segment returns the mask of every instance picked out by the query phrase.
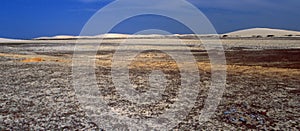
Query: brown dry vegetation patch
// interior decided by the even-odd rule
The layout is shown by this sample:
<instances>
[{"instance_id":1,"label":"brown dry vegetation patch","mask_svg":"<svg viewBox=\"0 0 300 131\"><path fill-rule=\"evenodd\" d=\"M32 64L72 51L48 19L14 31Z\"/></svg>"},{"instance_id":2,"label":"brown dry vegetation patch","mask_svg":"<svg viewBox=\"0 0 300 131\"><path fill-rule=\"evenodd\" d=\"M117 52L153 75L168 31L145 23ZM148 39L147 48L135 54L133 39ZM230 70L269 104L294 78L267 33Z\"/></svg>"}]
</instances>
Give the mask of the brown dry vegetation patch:
<instances>
[{"instance_id":1,"label":"brown dry vegetation patch","mask_svg":"<svg viewBox=\"0 0 300 131\"><path fill-rule=\"evenodd\" d=\"M242 65L226 65L228 74L233 74L237 75L242 74L253 75L253 76L257 75L273 77L299 77L300 75L300 70L298 69L281 68L273 67L254 66ZM130 69L134 69L155 70L162 69L167 70L176 70L179 68L177 63L173 61L134 61L127 67ZM197 65L200 71L201 70L202 70L206 72L210 72L211 70L211 65L210 63L202 62L198 62ZM112 62L111 60L107 60L103 61L100 60L96 62L98 66L111 67Z\"/></svg>"},{"instance_id":2,"label":"brown dry vegetation patch","mask_svg":"<svg viewBox=\"0 0 300 131\"><path fill-rule=\"evenodd\" d=\"M152 61L154 62L148 61L145 62L141 61L136 61L132 62L129 66L129 69L136 69L153 70L177 70L178 68L177 64L175 63L177 62L169 61Z\"/></svg>"},{"instance_id":3,"label":"brown dry vegetation patch","mask_svg":"<svg viewBox=\"0 0 300 131\"><path fill-rule=\"evenodd\" d=\"M48 62L52 62L67 63L71 63L71 60L70 59L66 59L59 57L48 56L40 55L26 55L14 54L10 54L0 53L0 56L5 57L13 58L22 59L19 61L25 63L40 62L44 62L44 61Z\"/></svg>"},{"instance_id":4,"label":"brown dry vegetation patch","mask_svg":"<svg viewBox=\"0 0 300 131\"><path fill-rule=\"evenodd\" d=\"M34 57L36 58L27 58L21 61L21 62L28 63L35 62L39 62L46 61L44 59L39 57Z\"/></svg>"},{"instance_id":5,"label":"brown dry vegetation patch","mask_svg":"<svg viewBox=\"0 0 300 131\"><path fill-rule=\"evenodd\" d=\"M243 74L263 75L270 76L282 75L291 76L300 76L300 70L298 69L281 68L273 67L254 66L241 65L227 65L227 73L230 73L234 74L238 73ZM209 63L202 62L198 62L198 65L199 69L206 71L210 71L211 67L211 64Z\"/></svg>"},{"instance_id":6,"label":"brown dry vegetation patch","mask_svg":"<svg viewBox=\"0 0 300 131\"><path fill-rule=\"evenodd\" d=\"M172 57L168 55L158 51L151 51L147 52L144 52L135 57L134 59L128 66L129 69L133 69L154 70L177 70L180 68L179 65L187 66L190 64L186 63L176 63ZM271 67L259 65L257 62L258 65L251 65L238 63L234 63L228 62L230 63L226 66L228 75L229 74L236 75L240 75L244 74L252 76L259 76L280 77L299 77L300 75L300 69L290 68L284 68L280 66L276 67L277 66ZM99 58L96 62L97 66L111 67L113 61L112 60L112 56L108 56L107 58L103 59ZM197 65L200 71L211 72L211 64L208 62L197 62ZM115 65L124 65L125 61L121 62L119 62Z\"/></svg>"}]
</instances>

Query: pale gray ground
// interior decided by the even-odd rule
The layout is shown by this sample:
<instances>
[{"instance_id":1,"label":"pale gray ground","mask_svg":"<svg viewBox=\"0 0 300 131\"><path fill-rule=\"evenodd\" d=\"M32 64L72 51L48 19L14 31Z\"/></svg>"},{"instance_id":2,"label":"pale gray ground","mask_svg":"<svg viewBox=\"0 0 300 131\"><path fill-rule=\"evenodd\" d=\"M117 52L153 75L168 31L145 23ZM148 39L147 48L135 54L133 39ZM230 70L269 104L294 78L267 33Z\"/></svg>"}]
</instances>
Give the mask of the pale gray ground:
<instances>
[{"instance_id":1,"label":"pale gray ground","mask_svg":"<svg viewBox=\"0 0 300 131\"><path fill-rule=\"evenodd\" d=\"M60 130L67 129L74 130L101 129L86 116L85 112L79 103L74 93L71 68L71 63L56 62L50 61L31 63L24 63L19 61L24 58L0 55L0 130L39 130L56 129ZM207 122L202 125L198 124L198 117L207 93L207 88L200 89L197 103L191 111L187 118L174 129L182 130L219 129L226 130L247 129L286 130L290 129L299 131L300 123L299 117L300 113L299 101L300 83L299 75L290 75L280 74L268 75L257 73L244 73L244 71L236 70L238 71L229 71L226 88L223 98L214 116ZM271 68L282 69L292 68L291 72L299 72L299 54L300 40L224 40L224 47L227 51L228 63L242 66L247 65L247 68L253 69L249 65L253 65L253 57L243 57L243 51L250 51L244 56L257 55L261 55L265 54L267 59L271 53L265 53L263 49L280 49L273 57L277 57L278 61L269 60L254 61L255 65L264 65L266 61ZM168 72L169 95L164 98L159 105L147 106L136 109L135 105L127 101L115 98L115 93L110 74L110 68L99 66L96 70L98 85L110 102L109 106L130 117L137 118L146 118L160 113L162 107L166 108L168 104L172 104L172 100L167 100L176 97L174 87L178 86L178 77L176 70ZM56 57L64 59L71 59L74 45L74 41L41 41L27 42L30 44L4 44L0 45L0 53L5 54L15 54L36 56L40 55L47 56ZM136 84L139 87L147 87L147 71L136 69L131 72L132 83ZM112 55L113 51L117 46L114 41L121 41L119 40L109 40L99 54L107 57L100 57L100 59L106 59ZM198 45L199 41L191 40L186 40L191 50L199 50L194 52L197 60L201 61L207 59L204 53L199 52L202 46ZM201 82L202 86L210 83L210 73L206 71L200 70ZM291 49L292 54L283 59L280 52L284 49ZM160 48L180 51L181 47L174 45L160 47ZM150 115L143 112L143 110L150 110ZM261 54L256 53L251 50L260 51ZM231 52L240 51L236 54ZM92 40L86 43L93 43Z\"/></svg>"}]
</instances>

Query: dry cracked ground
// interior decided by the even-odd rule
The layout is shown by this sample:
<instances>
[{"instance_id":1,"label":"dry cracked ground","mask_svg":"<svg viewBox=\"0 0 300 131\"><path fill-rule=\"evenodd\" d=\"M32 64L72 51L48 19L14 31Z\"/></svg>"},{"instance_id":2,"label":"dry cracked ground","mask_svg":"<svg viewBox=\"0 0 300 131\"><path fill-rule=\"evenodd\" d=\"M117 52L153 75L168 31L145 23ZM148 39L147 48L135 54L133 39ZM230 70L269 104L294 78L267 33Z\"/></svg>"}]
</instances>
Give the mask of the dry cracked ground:
<instances>
[{"instance_id":1,"label":"dry cracked ground","mask_svg":"<svg viewBox=\"0 0 300 131\"><path fill-rule=\"evenodd\" d=\"M184 42L195 58L200 78L197 100L184 119L172 129L181 130L239 130L251 129L274 130L300 130L300 124L300 48L300 40L278 39L222 39L225 52L227 65L227 76L226 87L221 100L213 116L207 122L200 124L199 116L207 96L211 79L211 65L206 51L199 40L185 39ZM0 130L102 130L103 128L89 117L82 103L80 103L74 89L74 79L79 79L86 76L73 76L72 70L72 61L76 40L38 40L21 43L0 43ZM137 49L146 49L135 56L128 66L129 72L129 80L134 90L140 93L146 92L158 84L148 79L153 71L159 71L164 74L164 80L165 89L158 100L150 104L137 104L122 97L116 88L112 78L112 70L113 56L119 48L121 40L117 39L109 39L102 43L95 58L95 66L91 67L95 70L96 82L101 93L100 98L106 100L109 109L123 116L134 119L149 119L160 115L172 105L177 99L181 81L180 68L174 59L164 52L156 49L178 52L187 51L181 46L173 43L165 44L158 43L154 40L132 40L128 50L120 50L125 54ZM82 47L87 47L97 44L98 40L85 40L77 43ZM83 62L82 65L73 65L74 66L86 66ZM127 129L125 124L121 129ZM86 83L93 82L89 79Z\"/></svg>"}]
</instances>

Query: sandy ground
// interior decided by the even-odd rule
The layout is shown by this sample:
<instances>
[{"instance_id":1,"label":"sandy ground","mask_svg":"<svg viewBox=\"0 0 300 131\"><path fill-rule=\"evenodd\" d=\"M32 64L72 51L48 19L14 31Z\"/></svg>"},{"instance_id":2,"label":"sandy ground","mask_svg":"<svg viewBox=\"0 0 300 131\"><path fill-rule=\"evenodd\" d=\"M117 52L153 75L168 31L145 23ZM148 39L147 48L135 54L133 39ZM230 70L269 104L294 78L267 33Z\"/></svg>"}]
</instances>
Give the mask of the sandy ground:
<instances>
[{"instance_id":1,"label":"sandy ground","mask_svg":"<svg viewBox=\"0 0 300 131\"><path fill-rule=\"evenodd\" d=\"M199 94L195 105L184 121L177 125L174 129L185 130L215 129L230 130L242 129L291 130L299 130L300 102L299 96L300 90L300 48L300 41L293 39L276 40L272 39L226 39L222 40L226 55L227 63L227 78L226 89L223 95L221 102L212 118L201 126L198 120L199 114L204 105L208 89L205 85L209 85L211 81L210 64L207 54L200 42L189 38L184 41L195 57L201 78ZM0 44L0 90L1 96L0 101L0 129L27 130L70 129L102 129L94 122L88 118L85 111L76 98L73 86L72 69L72 60L75 40L35 40L25 42ZM176 100L176 92L180 85L180 77L178 68L174 60L163 53L158 51L146 51L138 55L129 67L131 81L137 91L143 92L150 88L148 79L151 70L162 70L167 76L167 87L164 96L161 101L152 105L139 106L127 100L121 99L116 92L111 76L111 66L113 56L121 40L115 39L105 40L98 52L96 59L96 73L99 89L103 94L103 98L109 101L111 109L130 118L149 118L160 114ZM158 47L163 50L183 51L183 47L172 43L166 45L150 42L156 40L149 40L143 43L133 42L130 48L143 48ZM84 40L80 46L88 46L98 40Z\"/></svg>"}]
</instances>

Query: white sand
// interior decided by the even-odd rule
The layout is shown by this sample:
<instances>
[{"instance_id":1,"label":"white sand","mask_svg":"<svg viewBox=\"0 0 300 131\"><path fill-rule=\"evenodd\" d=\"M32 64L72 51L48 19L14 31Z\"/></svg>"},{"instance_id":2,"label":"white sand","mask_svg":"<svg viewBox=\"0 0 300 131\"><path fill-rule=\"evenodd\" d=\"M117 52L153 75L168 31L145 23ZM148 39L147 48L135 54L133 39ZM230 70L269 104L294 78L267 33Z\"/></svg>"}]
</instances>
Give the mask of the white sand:
<instances>
[{"instance_id":1,"label":"white sand","mask_svg":"<svg viewBox=\"0 0 300 131\"><path fill-rule=\"evenodd\" d=\"M111 33L113 34L105 34L93 36L77 36L65 35L61 35L50 37L44 37L34 38L37 40L46 39L50 40L61 39L69 39L84 38L91 38L89 39L98 38L126 38L130 36L131 35L123 34L115 34Z\"/></svg>"},{"instance_id":2,"label":"white sand","mask_svg":"<svg viewBox=\"0 0 300 131\"><path fill-rule=\"evenodd\" d=\"M147 35L133 35L125 34L111 33L107 33L109 34L104 34L93 36L77 36L65 35L61 35L50 37L44 37L34 38L37 40L43 40L41 39L48 40L62 40L67 39L86 38L92 39L105 38L154 38L171 37L192 37L196 36L205 37L214 37L219 35L213 34L208 34L204 35L198 34L199 35L191 34L184 34L164 35L155 34ZM262 28L253 28L251 29L241 30L223 34L220 35L227 35L230 37L254 37L258 36L265 37L271 36L276 37L300 37L300 32L294 31L276 29ZM0 39L0 42L16 42L16 40L6 39Z\"/></svg>"},{"instance_id":3,"label":"white sand","mask_svg":"<svg viewBox=\"0 0 300 131\"><path fill-rule=\"evenodd\" d=\"M126 38L130 36L131 35L125 34L121 34L112 33L108 34L104 34L95 36L93 37L100 38Z\"/></svg>"},{"instance_id":4,"label":"white sand","mask_svg":"<svg viewBox=\"0 0 300 131\"><path fill-rule=\"evenodd\" d=\"M10 39L4 38L0 38L0 43L6 43L19 42L26 41L24 40Z\"/></svg>"},{"instance_id":5,"label":"white sand","mask_svg":"<svg viewBox=\"0 0 300 131\"><path fill-rule=\"evenodd\" d=\"M47 37L43 37L35 38L36 40L43 39L50 39L48 40L55 39L70 39L77 38L77 36L63 35L57 35L59 36Z\"/></svg>"},{"instance_id":6,"label":"white sand","mask_svg":"<svg viewBox=\"0 0 300 131\"><path fill-rule=\"evenodd\" d=\"M110 34L105 34L93 36L79 36L76 38L136 38L151 37L162 37L163 35L154 34L146 35L135 35L125 34L109 33Z\"/></svg>"},{"instance_id":7,"label":"white sand","mask_svg":"<svg viewBox=\"0 0 300 131\"><path fill-rule=\"evenodd\" d=\"M266 37L272 35L276 37L287 37L288 35L292 35L293 37L297 36L300 37L300 32L295 31L283 30L277 29L261 28L253 28L251 29L241 30L228 33L222 35L227 35L233 37L248 37L259 36Z\"/></svg>"},{"instance_id":8,"label":"white sand","mask_svg":"<svg viewBox=\"0 0 300 131\"><path fill-rule=\"evenodd\" d=\"M76 36L62 35L58 35L60 36L56 36L53 38L62 39L67 39L72 38L76 38Z\"/></svg>"}]
</instances>

